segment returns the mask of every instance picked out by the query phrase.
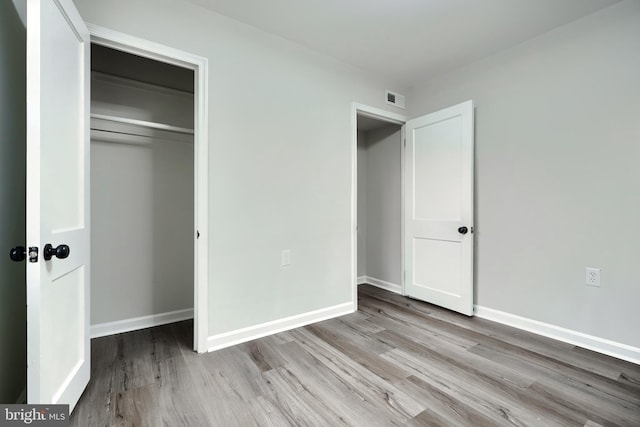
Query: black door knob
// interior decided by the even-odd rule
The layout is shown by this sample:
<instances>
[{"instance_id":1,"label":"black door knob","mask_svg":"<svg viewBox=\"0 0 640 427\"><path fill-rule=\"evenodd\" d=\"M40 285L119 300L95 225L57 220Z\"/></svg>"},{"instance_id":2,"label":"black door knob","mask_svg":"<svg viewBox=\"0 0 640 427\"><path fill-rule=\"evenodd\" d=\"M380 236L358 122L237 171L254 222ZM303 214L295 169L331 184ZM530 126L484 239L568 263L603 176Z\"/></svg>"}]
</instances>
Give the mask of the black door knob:
<instances>
[{"instance_id":1,"label":"black door knob","mask_svg":"<svg viewBox=\"0 0 640 427\"><path fill-rule=\"evenodd\" d=\"M43 256L46 261L51 260L52 257L55 256L60 259L63 259L69 257L70 249L68 245L62 244L54 248L51 244L46 244L43 251Z\"/></svg>"},{"instance_id":2,"label":"black door knob","mask_svg":"<svg viewBox=\"0 0 640 427\"><path fill-rule=\"evenodd\" d=\"M10 251L10 259L16 262L20 262L26 259L26 248L23 246L18 246L13 248Z\"/></svg>"},{"instance_id":3,"label":"black door knob","mask_svg":"<svg viewBox=\"0 0 640 427\"><path fill-rule=\"evenodd\" d=\"M461 226L463 227L459 227L458 230L459 233L464 235L465 234L468 232L468 228L465 226Z\"/></svg>"}]
</instances>

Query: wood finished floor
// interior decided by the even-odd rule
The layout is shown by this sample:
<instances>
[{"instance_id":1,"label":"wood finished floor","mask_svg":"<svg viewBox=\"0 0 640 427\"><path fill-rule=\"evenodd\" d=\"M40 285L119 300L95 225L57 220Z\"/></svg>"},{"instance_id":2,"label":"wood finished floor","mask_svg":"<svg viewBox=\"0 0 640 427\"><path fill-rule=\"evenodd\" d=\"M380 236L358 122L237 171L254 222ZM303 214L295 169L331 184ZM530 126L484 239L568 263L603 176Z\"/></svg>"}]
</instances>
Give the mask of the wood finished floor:
<instances>
[{"instance_id":1,"label":"wood finished floor","mask_svg":"<svg viewBox=\"0 0 640 427\"><path fill-rule=\"evenodd\" d=\"M72 426L367 426L640 426L640 366L477 318L469 318L366 285L359 287L359 312L207 354L195 354L191 349L192 323L184 322L92 340L92 380L71 417Z\"/></svg>"}]
</instances>

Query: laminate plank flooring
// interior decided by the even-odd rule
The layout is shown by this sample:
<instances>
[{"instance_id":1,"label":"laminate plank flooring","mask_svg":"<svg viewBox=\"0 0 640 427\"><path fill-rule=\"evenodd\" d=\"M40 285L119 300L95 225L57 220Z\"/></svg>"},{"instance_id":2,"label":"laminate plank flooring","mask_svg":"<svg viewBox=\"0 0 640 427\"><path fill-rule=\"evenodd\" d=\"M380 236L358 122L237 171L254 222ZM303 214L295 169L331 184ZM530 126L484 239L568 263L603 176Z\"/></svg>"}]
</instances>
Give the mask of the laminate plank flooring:
<instances>
[{"instance_id":1,"label":"laminate plank flooring","mask_svg":"<svg viewBox=\"0 0 640 427\"><path fill-rule=\"evenodd\" d=\"M92 340L92 379L71 417L72 426L243 426L606 426L640 426L640 366L478 318L470 318L363 284L359 289L359 312L206 354L192 352L192 322L182 322Z\"/></svg>"}]
</instances>

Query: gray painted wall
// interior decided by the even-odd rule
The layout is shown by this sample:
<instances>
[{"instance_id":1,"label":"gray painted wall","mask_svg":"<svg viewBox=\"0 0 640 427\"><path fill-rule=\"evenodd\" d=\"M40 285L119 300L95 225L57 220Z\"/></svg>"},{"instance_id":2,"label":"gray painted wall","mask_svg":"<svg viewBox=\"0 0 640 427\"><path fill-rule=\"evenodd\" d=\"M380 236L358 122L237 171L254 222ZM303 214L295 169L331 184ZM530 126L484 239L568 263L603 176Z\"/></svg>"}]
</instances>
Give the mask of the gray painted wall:
<instances>
[{"instance_id":1,"label":"gray painted wall","mask_svg":"<svg viewBox=\"0 0 640 427\"><path fill-rule=\"evenodd\" d=\"M92 259L91 324L97 324L193 308L193 288L194 148L193 139L170 140L171 133L165 133L162 138L131 138L115 143L96 136L93 131L91 145L91 229ZM146 117L150 119L165 118L180 126L193 127L193 97L178 94L179 99L173 99L170 92L155 94L148 86L144 91L124 85L122 80L116 86L104 80L93 79L92 112L107 112L123 117L133 118ZM139 132L145 129L128 129L129 132ZM143 102L148 98L157 102Z\"/></svg>"},{"instance_id":2,"label":"gray painted wall","mask_svg":"<svg viewBox=\"0 0 640 427\"><path fill-rule=\"evenodd\" d=\"M139 84L132 80L112 76L107 74L92 72L91 81L91 113L125 117L132 119L158 123L193 129L194 117L194 94L163 88L155 85Z\"/></svg>"},{"instance_id":3,"label":"gray painted wall","mask_svg":"<svg viewBox=\"0 0 640 427\"><path fill-rule=\"evenodd\" d=\"M414 117L470 99L476 103L476 304L638 347L640 343L637 306L640 299L640 276L637 271L640 253L640 108L640 2L624 2L514 48L442 77L425 82L409 93ZM585 267L602 267L602 287L585 286Z\"/></svg>"},{"instance_id":4,"label":"gray painted wall","mask_svg":"<svg viewBox=\"0 0 640 427\"><path fill-rule=\"evenodd\" d=\"M184 0L115 0L107 2L76 0L75 4L86 21L206 57L209 62L209 258L209 336L353 302L351 274L351 106L354 101L381 108L394 109L384 104L384 91L389 82L291 42L207 10ZM281 267L281 252L291 249L291 266Z\"/></svg>"},{"instance_id":5,"label":"gray painted wall","mask_svg":"<svg viewBox=\"0 0 640 427\"><path fill-rule=\"evenodd\" d=\"M358 215L359 219L358 276L367 276L397 285L401 284L401 132L400 126L391 125L377 129L358 133ZM361 172L361 164L366 165Z\"/></svg>"},{"instance_id":6,"label":"gray painted wall","mask_svg":"<svg viewBox=\"0 0 640 427\"><path fill-rule=\"evenodd\" d=\"M357 277L366 276L367 259L366 254L366 237L367 233L366 216L367 201L366 198L367 194L366 165L366 137L367 133L358 129L357 136L357 223L358 227L357 234Z\"/></svg>"},{"instance_id":7,"label":"gray painted wall","mask_svg":"<svg viewBox=\"0 0 640 427\"><path fill-rule=\"evenodd\" d=\"M26 288L25 263L14 263L8 257L9 248L26 243L25 224L26 189L25 185L26 167L26 31L12 3L3 0L0 4L0 215L0 312L0 403L15 403L26 385Z\"/></svg>"}]
</instances>

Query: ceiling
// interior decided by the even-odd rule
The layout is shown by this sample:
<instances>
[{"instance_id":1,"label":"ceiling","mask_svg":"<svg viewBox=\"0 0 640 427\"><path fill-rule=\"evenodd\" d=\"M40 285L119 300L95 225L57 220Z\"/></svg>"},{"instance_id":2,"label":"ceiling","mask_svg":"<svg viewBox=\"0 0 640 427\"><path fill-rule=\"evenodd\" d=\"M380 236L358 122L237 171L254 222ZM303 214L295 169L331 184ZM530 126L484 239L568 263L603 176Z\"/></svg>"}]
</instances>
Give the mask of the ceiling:
<instances>
[{"instance_id":1,"label":"ceiling","mask_svg":"<svg viewBox=\"0 0 640 427\"><path fill-rule=\"evenodd\" d=\"M268 0L188 0L224 15L303 45L366 70L394 80L397 85L409 86L417 81L461 66L515 45L613 4L621 0Z\"/></svg>"}]
</instances>

